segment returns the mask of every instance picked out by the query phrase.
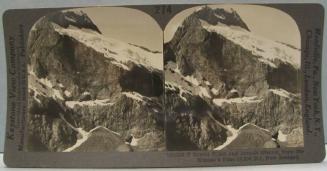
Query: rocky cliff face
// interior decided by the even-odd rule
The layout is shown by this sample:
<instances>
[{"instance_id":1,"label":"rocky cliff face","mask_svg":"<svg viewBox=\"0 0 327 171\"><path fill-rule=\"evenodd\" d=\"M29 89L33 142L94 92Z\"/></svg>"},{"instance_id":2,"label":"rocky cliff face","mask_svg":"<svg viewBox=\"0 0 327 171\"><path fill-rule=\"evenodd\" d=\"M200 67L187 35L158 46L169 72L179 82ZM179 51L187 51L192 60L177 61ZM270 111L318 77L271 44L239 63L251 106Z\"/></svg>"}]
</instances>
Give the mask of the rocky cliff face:
<instances>
[{"instance_id":1,"label":"rocky cliff face","mask_svg":"<svg viewBox=\"0 0 327 171\"><path fill-rule=\"evenodd\" d=\"M162 52L154 52L116 40L105 38L97 27L85 13L76 11L62 11L42 18L35 24L30 33L28 44L29 62L28 66L29 76L29 138L28 149L36 149L35 145L43 147L38 149L53 151L63 151L73 146L77 149L69 149L73 151L97 150L89 147L95 140L102 144L103 137L111 137L114 148L97 149L101 151L108 149L108 151L119 149L119 144L125 144L125 138L131 149L142 151L153 151L165 149L164 132L164 117L162 105L163 87L163 81L162 64L153 64L153 61L162 61ZM114 136L110 131L114 131L118 134ZM98 127L102 129L93 130Z\"/></svg>"},{"instance_id":2,"label":"rocky cliff face","mask_svg":"<svg viewBox=\"0 0 327 171\"><path fill-rule=\"evenodd\" d=\"M232 137L231 133L246 124L250 123L262 128L267 129L271 139L275 139L276 146L303 146L302 128L302 121L300 92L301 88L300 61L300 50L279 42L268 40L251 33L246 24L234 10L229 11L222 9L212 9L208 7L203 7L187 17L177 30L173 38L164 45L164 52L166 101L166 111L170 122L167 128L167 137L168 149L178 150L187 148L196 149L212 149L223 144ZM282 145L278 144L279 140L283 141ZM173 141L176 144L168 144ZM297 141L292 141L293 137Z\"/></svg>"}]
</instances>

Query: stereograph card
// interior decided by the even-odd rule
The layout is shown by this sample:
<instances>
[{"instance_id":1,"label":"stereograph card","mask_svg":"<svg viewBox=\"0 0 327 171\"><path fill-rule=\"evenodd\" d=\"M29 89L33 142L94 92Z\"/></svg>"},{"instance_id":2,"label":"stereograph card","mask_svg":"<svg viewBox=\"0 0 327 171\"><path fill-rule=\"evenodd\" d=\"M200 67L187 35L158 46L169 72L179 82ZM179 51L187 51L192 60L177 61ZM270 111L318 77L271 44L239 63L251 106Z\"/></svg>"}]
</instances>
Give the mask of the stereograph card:
<instances>
[{"instance_id":1,"label":"stereograph card","mask_svg":"<svg viewBox=\"0 0 327 171\"><path fill-rule=\"evenodd\" d=\"M90 7L43 9L17 9L9 10L3 15L7 60L8 86L8 106L5 151L5 163L10 167L78 167L83 168L180 167L270 164L319 162L325 157L321 102L321 67L324 9L320 4L194 4L189 5L100 6Z\"/></svg>"}]
</instances>

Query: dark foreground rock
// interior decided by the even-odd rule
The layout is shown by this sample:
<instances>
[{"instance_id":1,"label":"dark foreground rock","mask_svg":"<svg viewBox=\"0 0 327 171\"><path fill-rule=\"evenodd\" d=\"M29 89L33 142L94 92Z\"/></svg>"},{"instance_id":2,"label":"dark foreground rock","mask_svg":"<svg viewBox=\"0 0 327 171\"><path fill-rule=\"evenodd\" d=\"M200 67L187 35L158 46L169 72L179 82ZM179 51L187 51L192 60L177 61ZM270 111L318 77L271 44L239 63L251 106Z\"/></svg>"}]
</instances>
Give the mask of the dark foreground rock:
<instances>
[{"instance_id":1,"label":"dark foreground rock","mask_svg":"<svg viewBox=\"0 0 327 171\"><path fill-rule=\"evenodd\" d=\"M234 149L240 149L259 148L277 148L278 144L274 141L273 141L271 133L267 130L261 128L252 124L247 124L240 128L238 131L236 138L233 140L225 147L221 150Z\"/></svg>"},{"instance_id":2,"label":"dark foreground rock","mask_svg":"<svg viewBox=\"0 0 327 171\"><path fill-rule=\"evenodd\" d=\"M125 152L131 152L132 148L122 140L120 136L109 130L103 127L97 127L88 133L86 140L81 143L78 147L74 148L71 152L110 152L114 151Z\"/></svg>"}]
</instances>

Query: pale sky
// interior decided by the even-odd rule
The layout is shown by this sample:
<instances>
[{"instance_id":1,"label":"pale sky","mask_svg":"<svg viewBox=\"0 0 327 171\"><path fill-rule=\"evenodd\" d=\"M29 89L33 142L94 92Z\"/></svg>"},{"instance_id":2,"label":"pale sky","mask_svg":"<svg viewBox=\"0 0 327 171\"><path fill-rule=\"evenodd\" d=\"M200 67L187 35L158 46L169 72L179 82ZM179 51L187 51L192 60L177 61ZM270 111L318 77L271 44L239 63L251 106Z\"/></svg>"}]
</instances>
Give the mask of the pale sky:
<instances>
[{"instance_id":1,"label":"pale sky","mask_svg":"<svg viewBox=\"0 0 327 171\"><path fill-rule=\"evenodd\" d=\"M233 8L240 16L247 25L251 31L253 33L266 38L290 44L298 48L302 47L301 46L301 39L299 30L297 25L293 19L289 15L282 11L269 7L257 5L209 5L209 7L214 8L221 8L228 9ZM202 7L200 6L190 8L179 13L172 19L166 27L164 35L165 41L166 42L170 41L178 27L183 21L186 17L193 13L197 9Z\"/></svg>"},{"instance_id":2,"label":"pale sky","mask_svg":"<svg viewBox=\"0 0 327 171\"><path fill-rule=\"evenodd\" d=\"M163 46L162 44L163 40L163 34L161 29L154 19L147 14L139 10L121 7L93 7L91 8L87 8L79 9L86 13L98 27L104 36L117 39L123 41L127 43L131 43L146 47L152 50L157 50L163 52Z\"/></svg>"}]
</instances>

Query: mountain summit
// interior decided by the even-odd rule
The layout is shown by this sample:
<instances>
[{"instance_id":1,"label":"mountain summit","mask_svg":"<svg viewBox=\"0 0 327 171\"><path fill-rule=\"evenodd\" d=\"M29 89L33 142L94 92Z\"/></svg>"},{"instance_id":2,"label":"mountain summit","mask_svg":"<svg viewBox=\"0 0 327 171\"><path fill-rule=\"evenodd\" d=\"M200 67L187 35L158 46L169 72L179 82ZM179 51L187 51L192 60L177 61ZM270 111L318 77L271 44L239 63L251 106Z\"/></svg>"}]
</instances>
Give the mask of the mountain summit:
<instances>
[{"instance_id":1,"label":"mountain summit","mask_svg":"<svg viewBox=\"0 0 327 171\"><path fill-rule=\"evenodd\" d=\"M85 12L81 11L61 11L48 16L49 20L55 23L64 28L68 28L69 26L73 26L78 28L81 29L87 29L92 30L100 34L102 34L98 27L95 25L91 19Z\"/></svg>"},{"instance_id":2,"label":"mountain summit","mask_svg":"<svg viewBox=\"0 0 327 171\"><path fill-rule=\"evenodd\" d=\"M246 24L235 10L231 8L230 10L220 8L214 9L211 8L207 6L205 6L196 11L193 15L202 20L206 21L210 24L212 25L216 25L220 23L230 26L237 26L249 31L251 31L250 30Z\"/></svg>"}]
</instances>

